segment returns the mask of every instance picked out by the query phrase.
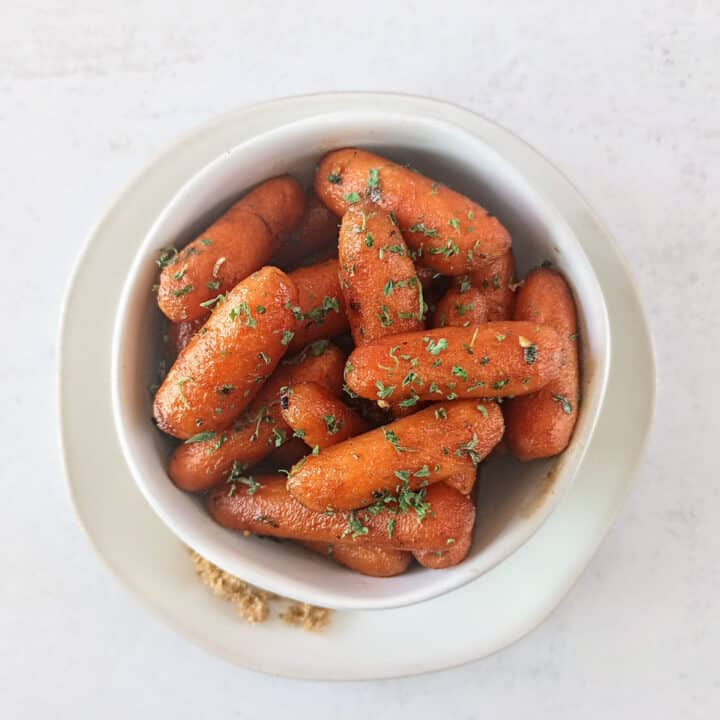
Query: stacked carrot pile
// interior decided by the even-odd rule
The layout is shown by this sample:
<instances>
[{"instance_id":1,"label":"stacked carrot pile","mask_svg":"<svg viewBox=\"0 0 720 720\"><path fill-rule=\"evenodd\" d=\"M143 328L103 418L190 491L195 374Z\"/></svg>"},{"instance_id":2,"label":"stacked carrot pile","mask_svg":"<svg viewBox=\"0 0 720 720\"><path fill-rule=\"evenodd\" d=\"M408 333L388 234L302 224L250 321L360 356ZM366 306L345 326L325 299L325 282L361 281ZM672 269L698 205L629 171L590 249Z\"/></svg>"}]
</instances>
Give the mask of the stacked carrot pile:
<instances>
[{"instance_id":1,"label":"stacked carrot pile","mask_svg":"<svg viewBox=\"0 0 720 720\"><path fill-rule=\"evenodd\" d=\"M343 148L322 158L309 196L291 176L273 178L256 187L187 246L162 252L158 304L171 323L170 340L177 356L153 399L157 428L182 441L173 452L168 475L181 490L206 494L208 511L222 526L249 533L292 539L361 573L389 577L406 571L413 558L426 567L441 568L461 563L470 550L476 514L472 493L479 465L500 443L523 461L562 453L570 440L578 412L579 386L576 314L571 292L561 274L543 266L515 285L510 235L500 221L470 199L410 169L363 150Z\"/></svg>"}]
</instances>

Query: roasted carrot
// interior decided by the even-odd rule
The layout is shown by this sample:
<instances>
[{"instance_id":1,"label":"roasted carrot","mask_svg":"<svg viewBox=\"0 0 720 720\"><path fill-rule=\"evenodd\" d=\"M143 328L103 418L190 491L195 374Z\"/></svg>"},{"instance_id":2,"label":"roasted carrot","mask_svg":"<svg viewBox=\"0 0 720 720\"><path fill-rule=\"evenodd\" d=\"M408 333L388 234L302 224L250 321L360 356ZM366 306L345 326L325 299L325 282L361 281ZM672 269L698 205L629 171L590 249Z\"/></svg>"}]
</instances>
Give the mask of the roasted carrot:
<instances>
[{"instance_id":1,"label":"roasted carrot","mask_svg":"<svg viewBox=\"0 0 720 720\"><path fill-rule=\"evenodd\" d=\"M445 275L460 275L470 272L486 258L499 257L510 247L510 235L500 222L479 205L466 197L414 171L375 154L355 148L345 148L328 153L320 162L315 176L315 190L319 198L337 215L342 216L348 208L367 196L389 212L394 212L406 241L422 263Z\"/></svg>"},{"instance_id":2,"label":"roasted carrot","mask_svg":"<svg viewBox=\"0 0 720 720\"><path fill-rule=\"evenodd\" d=\"M363 418L337 398L337 394L314 382L290 385L282 398L281 411L283 419L296 435L302 438L309 447L322 450L368 430L370 426Z\"/></svg>"},{"instance_id":3,"label":"roasted carrot","mask_svg":"<svg viewBox=\"0 0 720 720\"><path fill-rule=\"evenodd\" d=\"M272 235L272 250L282 247L299 224L306 210L306 196L298 182L291 175L284 175L267 180L248 193L240 202L260 217L268 226Z\"/></svg>"},{"instance_id":4,"label":"roasted carrot","mask_svg":"<svg viewBox=\"0 0 720 720\"><path fill-rule=\"evenodd\" d=\"M364 575L376 577L390 577L405 573L412 560L412 553L405 551L379 546L373 546L348 542L341 542L334 544L311 541L299 541L303 546L336 562Z\"/></svg>"},{"instance_id":5,"label":"roasted carrot","mask_svg":"<svg viewBox=\"0 0 720 720\"><path fill-rule=\"evenodd\" d=\"M469 327L488 322L487 302L481 292L475 288L470 288L466 293L461 293L459 289L451 287L438 302L430 324L432 328L453 327Z\"/></svg>"},{"instance_id":6,"label":"roasted carrot","mask_svg":"<svg viewBox=\"0 0 720 720\"><path fill-rule=\"evenodd\" d=\"M291 309L297 302L297 291L289 277L277 268L265 267L238 284L216 308L202 329L192 339L176 360L155 396L154 414L158 427L165 432L181 439L214 438L216 432L227 428L248 405L283 357L296 322Z\"/></svg>"},{"instance_id":7,"label":"roasted carrot","mask_svg":"<svg viewBox=\"0 0 720 720\"><path fill-rule=\"evenodd\" d=\"M193 492L207 489L221 482L231 474L241 473L258 463L293 434L283 420L280 411L281 389L293 382L316 381L338 394L341 390L344 354L326 341L319 341L305 350L299 355L287 358L264 385L246 412L237 420L232 428L207 440L180 445L174 452L169 465L169 474L174 483L182 489Z\"/></svg>"},{"instance_id":8,"label":"roasted carrot","mask_svg":"<svg viewBox=\"0 0 720 720\"><path fill-rule=\"evenodd\" d=\"M454 566L465 560L472 544L473 537L472 530L448 545L446 549L440 550L422 550L413 552L415 559L424 567L432 569L442 569Z\"/></svg>"},{"instance_id":9,"label":"roasted carrot","mask_svg":"<svg viewBox=\"0 0 720 720\"><path fill-rule=\"evenodd\" d=\"M281 471L288 472L294 464L310 452L308 446L299 438L291 436L288 440L272 450L268 456L263 459L253 471L265 473L276 473Z\"/></svg>"},{"instance_id":10,"label":"roasted carrot","mask_svg":"<svg viewBox=\"0 0 720 720\"><path fill-rule=\"evenodd\" d=\"M558 333L550 327L529 322L493 322L468 328L449 327L403 334L381 339L356 349L348 358L345 375L349 388L362 397L393 403L400 402L410 404L423 400L437 400L473 397L502 397L524 395L537 390L559 376L562 359L561 340Z\"/></svg>"},{"instance_id":11,"label":"roasted carrot","mask_svg":"<svg viewBox=\"0 0 720 720\"><path fill-rule=\"evenodd\" d=\"M294 336L289 347L290 352L298 351L315 340L334 337L347 331L349 327L346 313L344 297L341 291L338 273L338 261L333 259L298 269L289 274L298 289L298 305L294 310L297 320Z\"/></svg>"},{"instance_id":12,"label":"roasted carrot","mask_svg":"<svg viewBox=\"0 0 720 720\"><path fill-rule=\"evenodd\" d=\"M384 507L349 512L318 513L303 506L288 493L283 475L243 477L228 488L219 488L208 496L208 509L214 520L224 527L245 532L304 541L313 541L334 544L341 541L361 545L392 547L403 550L445 550L454 539L465 537L472 529L475 517L475 508L472 500L441 482L422 490L413 504L400 508L391 503Z\"/></svg>"},{"instance_id":13,"label":"roasted carrot","mask_svg":"<svg viewBox=\"0 0 720 720\"><path fill-rule=\"evenodd\" d=\"M496 403L480 404L476 401L459 401L430 407L413 415L347 440L306 458L293 467L288 477L288 491L305 506L316 511L357 509L371 504L379 498L388 498L412 492L426 486L466 472L481 462L503 435L503 416Z\"/></svg>"},{"instance_id":14,"label":"roasted carrot","mask_svg":"<svg viewBox=\"0 0 720 720\"><path fill-rule=\"evenodd\" d=\"M372 202L360 202L349 206L341 222L339 241L340 286L345 298L349 322L355 343L360 345L388 335L424 328L424 305L422 288L407 247L399 230L387 212Z\"/></svg>"},{"instance_id":15,"label":"roasted carrot","mask_svg":"<svg viewBox=\"0 0 720 720\"><path fill-rule=\"evenodd\" d=\"M513 318L513 308L515 300L514 286L515 274L515 262L512 250L508 250L506 253L497 258L485 262L468 276L456 279L456 285L462 294L473 287L484 296L487 306L487 321L494 321L509 320Z\"/></svg>"},{"instance_id":16,"label":"roasted carrot","mask_svg":"<svg viewBox=\"0 0 720 720\"><path fill-rule=\"evenodd\" d=\"M175 249L164 251L158 263L162 268L158 291L158 304L168 318L175 322L207 317L210 308L239 282L267 263L273 251L301 218L304 208L304 195L297 181L288 175L266 181L253 190L179 252Z\"/></svg>"},{"instance_id":17,"label":"roasted carrot","mask_svg":"<svg viewBox=\"0 0 720 720\"><path fill-rule=\"evenodd\" d=\"M204 325L206 318L201 317L191 321L183 321L176 323L170 322L168 330L168 342L173 354L173 358L177 357L180 353L188 344L197 331Z\"/></svg>"},{"instance_id":18,"label":"roasted carrot","mask_svg":"<svg viewBox=\"0 0 720 720\"><path fill-rule=\"evenodd\" d=\"M515 318L545 324L557 330L561 339L563 362L560 375L535 394L513 400L507 403L505 411L508 423L507 442L512 452L522 460L550 457L563 451L569 444L578 415L580 399L580 387L576 311L571 291L563 276L557 271L547 268L541 268L530 273L517 294Z\"/></svg>"},{"instance_id":19,"label":"roasted carrot","mask_svg":"<svg viewBox=\"0 0 720 720\"><path fill-rule=\"evenodd\" d=\"M271 259L270 263L287 270L295 268L299 263L332 243L337 244L339 220L317 197L312 191L308 196L305 212L302 218L290 237L275 253Z\"/></svg>"},{"instance_id":20,"label":"roasted carrot","mask_svg":"<svg viewBox=\"0 0 720 720\"><path fill-rule=\"evenodd\" d=\"M475 486L477 475L477 468L473 467L466 470L446 479L444 482L457 490L457 491L467 495L471 493Z\"/></svg>"}]
</instances>

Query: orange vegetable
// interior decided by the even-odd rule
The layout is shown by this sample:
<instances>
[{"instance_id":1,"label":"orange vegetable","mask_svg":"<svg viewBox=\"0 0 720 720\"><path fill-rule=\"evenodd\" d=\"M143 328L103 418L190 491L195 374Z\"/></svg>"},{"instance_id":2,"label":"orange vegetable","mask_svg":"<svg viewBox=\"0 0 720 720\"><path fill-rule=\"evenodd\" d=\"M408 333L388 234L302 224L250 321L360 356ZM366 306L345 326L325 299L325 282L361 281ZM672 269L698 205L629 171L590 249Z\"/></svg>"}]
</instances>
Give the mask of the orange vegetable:
<instances>
[{"instance_id":1,"label":"orange vegetable","mask_svg":"<svg viewBox=\"0 0 720 720\"><path fill-rule=\"evenodd\" d=\"M418 257L422 256L422 263L445 275L462 275L479 266L485 258L493 258L502 255L511 245L510 235L500 222L479 205L460 194L408 168L369 152L355 148L345 148L328 153L320 162L315 176L315 190L318 196L336 215L341 216L356 202L367 196L388 212L393 211L396 215L405 240Z\"/></svg>"},{"instance_id":2,"label":"orange vegetable","mask_svg":"<svg viewBox=\"0 0 720 720\"><path fill-rule=\"evenodd\" d=\"M509 320L513 318L513 310L515 299L514 286L515 262L512 250L508 250L505 254L492 260L487 261L467 277L457 279L456 284L462 293L472 286L486 298L487 310L487 321L494 321Z\"/></svg>"},{"instance_id":3,"label":"orange vegetable","mask_svg":"<svg viewBox=\"0 0 720 720\"><path fill-rule=\"evenodd\" d=\"M309 456L294 466L288 477L288 490L303 505L315 511L357 509L371 504L381 496L398 495L465 473L479 463L502 437L504 426L501 412L496 404L479 405L477 401L459 401L430 407L413 415L355 437L321 451L317 456Z\"/></svg>"},{"instance_id":4,"label":"orange vegetable","mask_svg":"<svg viewBox=\"0 0 720 720\"><path fill-rule=\"evenodd\" d=\"M455 327L469 327L485 323L488 319L487 303L485 298L481 292L475 288L471 288L464 293L456 288L450 288L438 302L430 324L434 328L440 328L448 326Z\"/></svg>"},{"instance_id":5,"label":"orange vegetable","mask_svg":"<svg viewBox=\"0 0 720 720\"><path fill-rule=\"evenodd\" d=\"M229 489L223 487L214 491L208 496L208 509L214 520L224 527L256 534L305 541L313 541L334 544L340 541L362 545L390 547L403 550L445 550L453 539L465 537L472 530L475 517L475 507L470 499L442 483L428 487L419 512L414 508L396 512L392 508L375 513L365 510L342 513L318 513L303 506L288 493L283 475L264 475L245 479Z\"/></svg>"},{"instance_id":6,"label":"orange vegetable","mask_svg":"<svg viewBox=\"0 0 720 720\"><path fill-rule=\"evenodd\" d=\"M201 331L196 334L179 356L165 378L154 399L154 414L158 427L165 432L181 439L189 439L197 435L213 437L216 432L226 429L248 405L283 357L287 349L286 337L296 326L291 308L297 303L297 291L289 277L277 268L266 267L239 283L215 309Z\"/></svg>"},{"instance_id":7,"label":"orange vegetable","mask_svg":"<svg viewBox=\"0 0 720 720\"><path fill-rule=\"evenodd\" d=\"M282 399L281 410L282 416L287 425L312 448L317 447L322 450L368 430L370 425L359 415L338 399L337 395L317 383L292 384Z\"/></svg>"},{"instance_id":8,"label":"orange vegetable","mask_svg":"<svg viewBox=\"0 0 720 720\"><path fill-rule=\"evenodd\" d=\"M348 318L355 343L361 345L381 337L424 327L423 315L424 311L422 288L407 247L399 230L387 212L371 202L360 202L349 207L343 217L340 230L339 243L340 285L345 298Z\"/></svg>"},{"instance_id":9,"label":"orange vegetable","mask_svg":"<svg viewBox=\"0 0 720 720\"><path fill-rule=\"evenodd\" d=\"M298 289L297 323L294 336L290 344L289 352L297 351L316 340L334 337L347 331L349 327L344 298L340 288L338 273L338 261L332 259L320 263L297 269L289 275Z\"/></svg>"},{"instance_id":10,"label":"orange vegetable","mask_svg":"<svg viewBox=\"0 0 720 720\"><path fill-rule=\"evenodd\" d=\"M169 323L168 336L168 341L170 349L173 353L173 357L177 357L180 353L188 344L197 331L204 325L206 318L201 317L191 321L183 321L176 323Z\"/></svg>"},{"instance_id":11,"label":"orange vegetable","mask_svg":"<svg viewBox=\"0 0 720 720\"><path fill-rule=\"evenodd\" d=\"M265 457L257 466L254 471L266 473L276 473L282 470L288 472L295 463L308 454L309 450L307 445L300 439L296 437L291 437L285 442L271 450L270 454Z\"/></svg>"},{"instance_id":12,"label":"orange vegetable","mask_svg":"<svg viewBox=\"0 0 720 720\"><path fill-rule=\"evenodd\" d=\"M473 467L474 468L468 468L464 471L446 479L444 482L457 490L457 491L467 495L471 493L475 485L477 476L477 469Z\"/></svg>"},{"instance_id":13,"label":"orange vegetable","mask_svg":"<svg viewBox=\"0 0 720 720\"><path fill-rule=\"evenodd\" d=\"M578 415L580 400L580 387L576 311L571 291L562 275L557 271L547 268L541 268L530 273L517 294L515 317L543 323L556 329L561 339L563 363L558 377L550 382L537 393L508 402L505 410L508 424L507 443L511 451L523 461L553 456L562 452L569 444Z\"/></svg>"},{"instance_id":14,"label":"orange vegetable","mask_svg":"<svg viewBox=\"0 0 720 720\"><path fill-rule=\"evenodd\" d=\"M414 551L413 554L418 563L424 567L432 569L443 569L454 566L462 562L467 556L472 544L472 532L469 532L448 545L446 549L440 550L426 550Z\"/></svg>"},{"instance_id":15,"label":"orange vegetable","mask_svg":"<svg viewBox=\"0 0 720 720\"><path fill-rule=\"evenodd\" d=\"M412 560L412 554L406 551L378 546L373 546L348 542L341 542L334 544L312 541L301 541L300 544L334 561L364 575L376 577L389 577L399 575L406 571Z\"/></svg>"},{"instance_id":16,"label":"orange vegetable","mask_svg":"<svg viewBox=\"0 0 720 720\"><path fill-rule=\"evenodd\" d=\"M500 397L524 395L535 391L558 376L562 360L560 336L552 328L532 322L492 322L469 328L450 327L403 334L381 339L354 350L347 361L345 376L349 388L362 397L376 399L391 403L476 397Z\"/></svg>"},{"instance_id":17,"label":"orange vegetable","mask_svg":"<svg viewBox=\"0 0 720 720\"><path fill-rule=\"evenodd\" d=\"M299 355L287 359L264 385L253 402L232 428L206 441L180 445L171 456L169 474L174 483L182 489L193 492L204 490L225 480L231 472L240 473L260 462L292 435L282 418L280 404L281 389L293 382L314 381L321 383L338 394L341 392L344 355L340 350L324 341L320 341Z\"/></svg>"},{"instance_id":18,"label":"orange vegetable","mask_svg":"<svg viewBox=\"0 0 720 720\"><path fill-rule=\"evenodd\" d=\"M163 267L159 280L158 301L160 308L170 320L177 322L206 317L214 299L231 290L234 286L267 263L274 249L282 243L291 229L298 223L304 210L305 199L300 185L291 176L283 176L263 182L234 205L199 236L178 252L166 251L159 262Z\"/></svg>"},{"instance_id":19,"label":"orange vegetable","mask_svg":"<svg viewBox=\"0 0 720 720\"><path fill-rule=\"evenodd\" d=\"M312 192L308 194L306 209L304 215L286 243L279 248L269 262L284 269L291 269L313 254L324 249L331 244L337 245L339 220Z\"/></svg>"}]
</instances>

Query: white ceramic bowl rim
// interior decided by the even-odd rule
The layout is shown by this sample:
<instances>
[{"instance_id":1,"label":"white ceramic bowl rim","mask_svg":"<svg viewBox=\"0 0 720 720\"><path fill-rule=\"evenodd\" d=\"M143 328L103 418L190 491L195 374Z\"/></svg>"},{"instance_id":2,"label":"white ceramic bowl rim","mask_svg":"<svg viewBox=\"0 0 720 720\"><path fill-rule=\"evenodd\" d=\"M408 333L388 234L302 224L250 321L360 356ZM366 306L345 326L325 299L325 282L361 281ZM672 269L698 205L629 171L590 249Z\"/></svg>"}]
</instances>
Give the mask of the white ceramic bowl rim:
<instances>
[{"instance_id":1,"label":"white ceramic bowl rim","mask_svg":"<svg viewBox=\"0 0 720 720\"><path fill-rule=\"evenodd\" d=\"M140 248L124 288L115 325L112 354L112 386L114 418L123 452L142 494L165 523L181 540L225 569L269 590L313 603L338 608L387 608L418 602L460 586L490 569L521 546L541 525L570 485L587 446L602 403L609 367L610 339L605 305L599 285L577 239L556 209L491 147L471 133L438 120L376 110L364 112L333 112L284 124L228 150L186 182L157 219ZM585 398L578 429L571 447L556 464L554 484L533 511L494 540L491 553L484 550L454 569L441 572L417 571L424 579L403 586L401 578L379 580L358 577L289 548L282 549L291 562L307 566L307 577L290 577L268 560L267 544L262 553L239 551L236 537L212 524L196 504L174 488L156 459L148 464L144 436L154 434L146 414L141 427L128 392L128 348L132 341L131 316L144 303L147 308L147 275L157 249L197 224L198 212L193 208L199 204L204 208L200 215L207 216L236 197L240 191L269 176L292 169L285 166L280 153L275 164L255 163L252 173L253 158L267 152L268 147L302 142L304 137L320 132L326 140L312 148L316 158L333 146L353 144L383 146L383 127L401 128L405 142L413 144L433 135L450 139L485 159L505 182L511 181L513 192L533 204L533 212L542 217L561 251L572 255L583 281L582 291L594 300L579 307L586 324L590 313L594 329L591 380L584 388ZM245 168L241 184L228 185L224 196L218 194L215 183L239 166ZM317 579L336 576L337 587L327 587ZM359 143L338 141L354 134L367 138ZM282 551L275 546L270 550L279 555Z\"/></svg>"}]
</instances>

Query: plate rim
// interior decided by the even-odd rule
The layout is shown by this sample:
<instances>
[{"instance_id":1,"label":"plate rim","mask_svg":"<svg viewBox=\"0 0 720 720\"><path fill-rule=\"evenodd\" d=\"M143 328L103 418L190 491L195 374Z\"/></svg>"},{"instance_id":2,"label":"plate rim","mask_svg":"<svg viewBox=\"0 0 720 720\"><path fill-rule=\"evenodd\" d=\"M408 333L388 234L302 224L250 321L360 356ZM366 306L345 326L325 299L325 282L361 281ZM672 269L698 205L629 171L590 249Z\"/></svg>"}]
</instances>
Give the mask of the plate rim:
<instances>
[{"instance_id":1,"label":"plate rim","mask_svg":"<svg viewBox=\"0 0 720 720\"><path fill-rule=\"evenodd\" d=\"M57 374L57 395L61 459L71 501L76 516L95 553L116 578L155 616L200 647L230 662L264 672L303 679L345 680L408 676L458 666L500 650L527 634L550 614L579 578L613 523L632 484L632 479L644 457L649 443L655 411L657 388L655 350L646 313L641 301L639 290L628 265L608 229L573 183L550 161L524 140L505 128L457 104L412 95L389 93L322 93L280 98L229 111L191 129L152 157L113 197L107 209L92 227L73 266L63 297L60 314ZM370 676L350 674L330 677L309 673L293 673L265 667L260 664L240 663L206 637L200 637L186 626L162 614L159 607L146 596L100 549L82 516L68 458L68 431L65 414L63 379L65 371L66 340L71 319L69 311L77 288L77 283L89 260L95 239L118 211L129 194L146 180L153 169L157 171L167 158L178 152L190 152L192 143L219 126L239 121L242 117L286 103L310 103L315 100L344 102L351 98L367 101L378 97L386 100L400 99L449 107L464 114L468 120L491 126L522 146L551 169L573 194L582 208L597 226L611 246L614 258L620 263L640 317L649 362L650 394L647 398L648 420L636 449L632 466L625 469L627 477L595 537L586 546L591 549L568 580L556 590L551 603L536 608L521 628L514 632L491 651L460 659L453 663L402 672L377 673ZM615 342L611 324L611 339ZM611 362L610 375L614 369Z\"/></svg>"}]
</instances>

